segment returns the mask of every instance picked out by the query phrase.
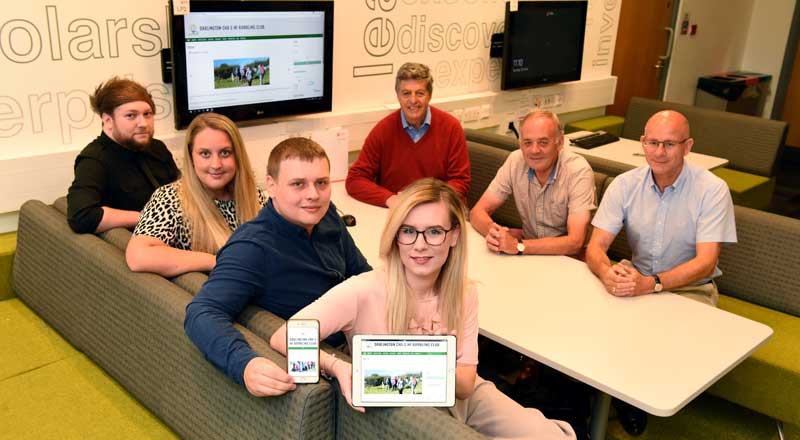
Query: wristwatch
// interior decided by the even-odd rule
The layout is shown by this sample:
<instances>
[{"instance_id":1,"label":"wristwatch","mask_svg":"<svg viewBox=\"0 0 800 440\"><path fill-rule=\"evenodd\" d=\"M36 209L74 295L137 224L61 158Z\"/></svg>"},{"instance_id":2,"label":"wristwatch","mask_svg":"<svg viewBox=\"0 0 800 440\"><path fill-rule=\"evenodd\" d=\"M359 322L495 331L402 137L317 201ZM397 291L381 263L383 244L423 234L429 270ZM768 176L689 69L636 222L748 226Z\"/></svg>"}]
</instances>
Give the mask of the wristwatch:
<instances>
[{"instance_id":1,"label":"wristwatch","mask_svg":"<svg viewBox=\"0 0 800 440\"><path fill-rule=\"evenodd\" d=\"M519 239L516 247L517 249L517 255L521 255L524 254L525 249L525 245L523 241L524 240Z\"/></svg>"},{"instance_id":2,"label":"wristwatch","mask_svg":"<svg viewBox=\"0 0 800 440\"><path fill-rule=\"evenodd\" d=\"M655 280L655 284L653 292L658 293L662 291L663 290L663 286L660 278L657 273L653 275L653 276Z\"/></svg>"}]
</instances>

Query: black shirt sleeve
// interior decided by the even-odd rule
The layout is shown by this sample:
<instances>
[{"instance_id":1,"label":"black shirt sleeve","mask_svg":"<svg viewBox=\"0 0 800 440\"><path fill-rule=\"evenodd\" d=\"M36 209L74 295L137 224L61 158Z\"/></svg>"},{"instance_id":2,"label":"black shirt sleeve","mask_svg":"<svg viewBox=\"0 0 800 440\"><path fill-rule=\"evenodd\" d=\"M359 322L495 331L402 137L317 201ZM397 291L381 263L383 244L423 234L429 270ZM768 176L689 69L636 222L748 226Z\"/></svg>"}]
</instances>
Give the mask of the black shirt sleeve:
<instances>
[{"instance_id":1,"label":"black shirt sleeve","mask_svg":"<svg viewBox=\"0 0 800 440\"><path fill-rule=\"evenodd\" d=\"M94 233L102 219L104 206L129 211L141 211L156 188L172 182L178 178L180 173L169 151L161 141L153 139L152 151L138 152L123 148L103 133L79 154L75 162L75 176L67 194L68 208L68 223L75 233ZM144 170L145 166L153 177L151 180Z\"/></svg>"},{"instance_id":2,"label":"black shirt sleeve","mask_svg":"<svg viewBox=\"0 0 800 440\"><path fill-rule=\"evenodd\" d=\"M100 161L92 157L83 157L79 155L75 164L75 177L69 189L67 197L68 207L68 224L75 233L93 233L96 229L103 217L102 200L107 180L106 169Z\"/></svg>"}]
</instances>

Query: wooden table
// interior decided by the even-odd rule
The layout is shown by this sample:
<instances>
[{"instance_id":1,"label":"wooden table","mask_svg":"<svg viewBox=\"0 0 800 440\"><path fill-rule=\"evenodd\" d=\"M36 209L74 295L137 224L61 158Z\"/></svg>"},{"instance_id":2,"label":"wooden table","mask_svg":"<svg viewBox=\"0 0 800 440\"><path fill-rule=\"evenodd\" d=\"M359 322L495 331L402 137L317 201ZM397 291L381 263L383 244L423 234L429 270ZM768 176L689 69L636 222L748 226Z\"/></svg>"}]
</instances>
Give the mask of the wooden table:
<instances>
[{"instance_id":1,"label":"wooden table","mask_svg":"<svg viewBox=\"0 0 800 440\"><path fill-rule=\"evenodd\" d=\"M611 395L657 416L671 416L747 357L771 336L773 330L762 324L667 292L631 298L611 296L583 262L564 256L521 256L497 255L487 249L482 236L470 227L467 232L469 277L479 283L479 325L481 334L598 389L592 417L592 439L604 439ZM333 190L333 200L342 212L356 216L357 225L349 230L358 246L372 266L379 266L378 248L387 210L362 203L348 196L342 184L336 183Z\"/></svg>"}]
</instances>

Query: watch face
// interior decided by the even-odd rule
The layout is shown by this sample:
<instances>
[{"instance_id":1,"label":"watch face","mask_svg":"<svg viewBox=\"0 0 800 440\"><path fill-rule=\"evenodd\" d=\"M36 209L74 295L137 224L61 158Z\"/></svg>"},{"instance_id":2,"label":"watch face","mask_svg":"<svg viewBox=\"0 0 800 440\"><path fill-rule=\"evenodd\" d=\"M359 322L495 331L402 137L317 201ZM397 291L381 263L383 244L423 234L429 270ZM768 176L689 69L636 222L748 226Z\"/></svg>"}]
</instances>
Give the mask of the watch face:
<instances>
[{"instance_id":1,"label":"watch face","mask_svg":"<svg viewBox=\"0 0 800 440\"><path fill-rule=\"evenodd\" d=\"M662 291L663 287L662 283L659 276L658 275L654 275L655 283L654 288L654 292L656 292L657 293Z\"/></svg>"},{"instance_id":2,"label":"watch face","mask_svg":"<svg viewBox=\"0 0 800 440\"><path fill-rule=\"evenodd\" d=\"M523 253L525 249L525 247L524 243L520 241L517 245L517 249L519 253Z\"/></svg>"}]
</instances>

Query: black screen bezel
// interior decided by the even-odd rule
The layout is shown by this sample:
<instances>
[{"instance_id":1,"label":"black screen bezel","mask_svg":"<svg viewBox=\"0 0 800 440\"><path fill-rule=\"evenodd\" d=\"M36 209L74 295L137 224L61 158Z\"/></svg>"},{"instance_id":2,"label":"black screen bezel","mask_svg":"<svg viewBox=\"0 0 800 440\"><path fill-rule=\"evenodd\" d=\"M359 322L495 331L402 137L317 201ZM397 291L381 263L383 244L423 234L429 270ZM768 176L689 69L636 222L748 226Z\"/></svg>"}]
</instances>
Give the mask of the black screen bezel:
<instances>
[{"instance_id":1,"label":"black screen bezel","mask_svg":"<svg viewBox=\"0 0 800 440\"><path fill-rule=\"evenodd\" d=\"M324 11L323 96L319 97L222 107L206 109L227 116L236 122L278 117L332 111L333 23L334 1L286 1L252 0L237 1L233 0L191 0L191 12L233 12L308 11ZM188 110L187 72L184 19L182 15L174 15L172 4L170 0L170 32L172 64L172 76L175 122L176 130L186 128L194 117L202 112Z\"/></svg>"},{"instance_id":2,"label":"black screen bezel","mask_svg":"<svg viewBox=\"0 0 800 440\"><path fill-rule=\"evenodd\" d=\"M518 3L518 11L512 13L510 9L510 3L505 3L505 29L503 43L503 53L501 75L501 90L507 90L531 87L570 81L581 80L582 66L585 34L586 30L586 15L588 7L588 1L581 1L569 0L567 1L530 1ZM584 18L583 25L580 29L579 46L574 48L579 54L575 68L565 72L547 75L543 74L535 75L529 78L519 78L511 75L512 61L515 57L514 48L515 35L513 35L514 26L517 21L526 10L539 9L546 9L548 8L582 8ZM541 62L548 62L546 58L542 57Z\"/></svg>"}]
</instances>

